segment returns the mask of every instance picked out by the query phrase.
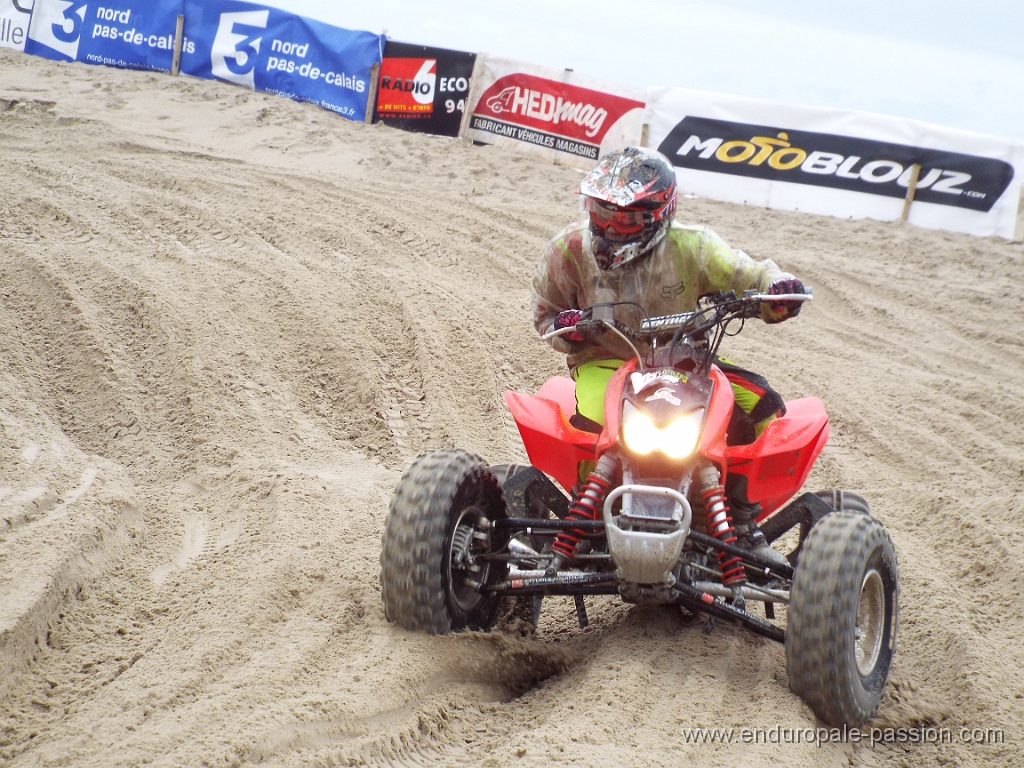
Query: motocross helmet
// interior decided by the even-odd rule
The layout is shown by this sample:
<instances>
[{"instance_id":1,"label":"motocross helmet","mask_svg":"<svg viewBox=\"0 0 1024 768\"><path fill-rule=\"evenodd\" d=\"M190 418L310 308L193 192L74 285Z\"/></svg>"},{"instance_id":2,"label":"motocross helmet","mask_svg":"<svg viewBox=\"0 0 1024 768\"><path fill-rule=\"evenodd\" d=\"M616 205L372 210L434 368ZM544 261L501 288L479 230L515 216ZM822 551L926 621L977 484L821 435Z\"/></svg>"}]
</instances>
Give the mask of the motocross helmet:
<instances>
[{"instance_id":1,"label":"motocross helmet","mask_svg":"<svg viewBox=\"0 0 1024 768\"><path fill-rule=\"evenodd\" d=\"M611 270L622 266L650 252L665 236L671 225L676 207L677 187L675 170L669 160L661 153L645 148L627 147L604 156L580 183L581 208L589 214L590 223L591 247L598 265L603 270Z\"/></svg>"}]
</instances>

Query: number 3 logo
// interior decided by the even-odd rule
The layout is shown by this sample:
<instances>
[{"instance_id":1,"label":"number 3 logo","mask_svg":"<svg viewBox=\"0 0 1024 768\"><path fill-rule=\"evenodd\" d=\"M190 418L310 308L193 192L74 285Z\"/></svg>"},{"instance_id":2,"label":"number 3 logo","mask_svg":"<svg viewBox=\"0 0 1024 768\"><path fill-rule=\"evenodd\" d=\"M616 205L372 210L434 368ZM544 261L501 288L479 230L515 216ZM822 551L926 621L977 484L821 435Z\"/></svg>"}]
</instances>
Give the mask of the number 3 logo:
<instances>
[{"instance_id":1,"label":"number 3 logo","mask_svg":"<svg viewBox=\"0 0 1024 768\"><path fill-rule=\"evenodd\" d=\"M255 89L255 65L262 41L262 33L268 24L269 10L256 11L222 14L211 52L212 74L218 78Z\"/></svg>"},{"instance_id":2,"label":"number 3 logo","mask_svg":"<svg viewBox=\"0 0 1024 768\"><path fill-rule=\"evenodd\" d=\"M30 17L28 40L26 42L26 50L31 53L37 53L29 42L57 52L72 60L76 60L85 22L87 3L83 0L54 0L50 2L37 1Z\"/></svg>"},{"instance_id":3,"label":"number 3 logo","mask_svg":"<svg viewBox=\"0 0 1024 768\"><path fill-rule=\"evenodd\" d=\"M66 43L76 43L80 38L86 11L86 5L83 1L76 3L68 3L63 13L63 23L52 23L52 34L56 40Z\"/></svg>"}]
</instances>

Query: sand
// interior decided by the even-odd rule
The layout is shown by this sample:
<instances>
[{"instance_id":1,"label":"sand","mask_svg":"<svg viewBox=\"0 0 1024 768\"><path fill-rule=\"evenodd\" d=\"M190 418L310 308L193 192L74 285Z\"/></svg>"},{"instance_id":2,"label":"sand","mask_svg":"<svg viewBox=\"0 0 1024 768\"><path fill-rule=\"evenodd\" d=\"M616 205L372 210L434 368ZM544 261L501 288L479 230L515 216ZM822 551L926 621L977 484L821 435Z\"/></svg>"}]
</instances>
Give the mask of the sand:
<instances>
[{"instance_id":1,"label":"sand","mask_svg":"<svg viewBox=\"0 0 1024 768\"><path fill-rule=\"evenodd\" d=\"M892 679L873 727L883 743L815 736L819 721L787 688L783 647L735 627L686 624L678 611L593 598L588 629L579 629L570 600L549 598L535 639L505 636L426 637L388 625L379 600L379 546L389 498L405 466L426 450L458 445L497 464L526 458L501 397L505 389L529 391L564 368L562 359L536 338L529 317L529 277L547 239L575 214L578 171L514 151L347 121L315 107L214 82L48 61L0 48L0 763L12 766L699 766L1018 766L1024 763L1024 435L1024 244L895 224L825 218L685 199L679 218L712 226L732 244L795 272L814 288L815 299L794 322L748 329L724 351L761 371L787 396L818 395L832 413L833 437L808 483L814 489L840 487L864 494L895 540L902 573L901 625ZM693 728L733 728L733 743L687 743Z\"/></svg>"}]
</instances>

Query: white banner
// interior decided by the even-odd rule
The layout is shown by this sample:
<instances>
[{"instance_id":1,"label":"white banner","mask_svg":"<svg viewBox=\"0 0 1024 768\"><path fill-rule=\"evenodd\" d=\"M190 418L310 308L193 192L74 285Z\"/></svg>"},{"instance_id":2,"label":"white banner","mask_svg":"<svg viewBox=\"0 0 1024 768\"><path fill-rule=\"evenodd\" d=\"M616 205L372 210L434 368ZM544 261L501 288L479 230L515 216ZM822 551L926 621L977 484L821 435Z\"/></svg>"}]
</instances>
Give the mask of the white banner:
<instances>
[{"instance_id":1,"label":"white banner","mask_svg":"<svg viewBox=\"0 0 1024 768\"><path fill-rule=\"evenodd\" d=\"M472 79L472 87L462 128L462 135L482 143L511 145L523 150L541 153L566 164L590 169L602 153L625 145L640 145L644 108L644 90L600 82L577 75L571 70L559 71L478 53Z\"/></svg>"},{"instance_id":2,"label":"white banner","mask_svg":"<svg viewBox=\"0 0 1024 768\"><path fill-rule=\"evenodd\" d=\"M12 48L20 51L24 51L33 4L33 0L0 0L0 47Z\"/></svg>"},{"instance_id":3,"label":"white banner","mask_svg":"<svg viewBox=\"0 0 1024 768\"><path fill-rule=\"evenodd\" d=\"M678 89L650 88L647 93L648 146L663 152L677 168L681 191L724 201L848 218L899 219L903 216L910 186L916 186L907 221L921 227L1014 238L1024 169L1024 145L1009 140L880 115L787 105L719 94Z\"/></svg>"}]
</instances>

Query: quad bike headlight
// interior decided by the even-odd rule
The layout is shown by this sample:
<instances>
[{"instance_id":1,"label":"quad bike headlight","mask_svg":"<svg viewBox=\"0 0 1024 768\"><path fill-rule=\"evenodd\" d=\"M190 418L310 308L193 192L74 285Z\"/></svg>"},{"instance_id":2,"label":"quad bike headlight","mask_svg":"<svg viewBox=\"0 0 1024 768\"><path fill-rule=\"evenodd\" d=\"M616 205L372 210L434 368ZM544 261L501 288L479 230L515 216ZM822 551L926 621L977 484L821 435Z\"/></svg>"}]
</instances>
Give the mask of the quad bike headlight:
<instances>
[{"instance_id":1,"label":"quad bike headlight","mask_svg":"<svg viewBox=\"0 0 1024 768\"><path fill-rule=\"evenodd\" d=\"M704 416L704 408L698 408L677 418L665 426L660 428L646 415L627 402L624 407L622 433L626 448L639 455L647 455L655 451L660 451L672 459L682 459L693 453L699 442Z\"/></svg>"}]
</instances>

